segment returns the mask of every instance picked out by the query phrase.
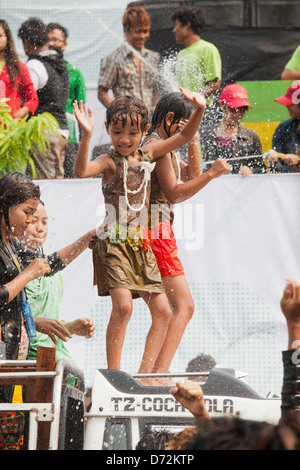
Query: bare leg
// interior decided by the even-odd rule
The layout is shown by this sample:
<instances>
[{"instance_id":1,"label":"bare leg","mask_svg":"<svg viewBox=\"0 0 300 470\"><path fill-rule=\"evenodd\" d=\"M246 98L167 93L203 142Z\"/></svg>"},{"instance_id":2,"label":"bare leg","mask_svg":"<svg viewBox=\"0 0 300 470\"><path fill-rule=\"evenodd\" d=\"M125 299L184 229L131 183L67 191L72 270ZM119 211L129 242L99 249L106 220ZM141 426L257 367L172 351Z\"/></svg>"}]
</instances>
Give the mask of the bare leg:
<instances>
[{"instance_id":1,"label":"bare leg","mask_svg":"<svg viewBox=\"0 0 300 470\"><path fill-rule=\"evenodd\" d=\"M133 307L131 291L123 288L114 288L110 290L112 302L112 310L106 333L106 348L108 369L120 370L121 362L121 358L127 326L132 314Z\"/></svg>"},{"instance_id":2,"label":"bare leg","mask_svg":"<svg viewBox=\"0 0 300 470\"><path fill-rule=\"evenodd\" d=\"M146 374L151 372L157 357L162 347L168 328L168 327L172 314L168 300L165 294L152 294L140 292L141 297L143 298L149 307L152 318L152 323L149 331L147 335L144 352L138 373L142 374Z\"/></svg>"},{"instance_id":3,"label":"bare leg","mask_svg":"<svg viewBox=\"0 0 300 470\"><path fill-rule=\"evenodd\" d=\"M179 276L167 276L162 278L163 283L170 303L173 311L173 315L169 325L168 331L160 352L154 365L153 372L160 373L168 372L173 358L182 338L184 331L194 312L194 303L184 274Z\"/></svg>"}]
</instances>

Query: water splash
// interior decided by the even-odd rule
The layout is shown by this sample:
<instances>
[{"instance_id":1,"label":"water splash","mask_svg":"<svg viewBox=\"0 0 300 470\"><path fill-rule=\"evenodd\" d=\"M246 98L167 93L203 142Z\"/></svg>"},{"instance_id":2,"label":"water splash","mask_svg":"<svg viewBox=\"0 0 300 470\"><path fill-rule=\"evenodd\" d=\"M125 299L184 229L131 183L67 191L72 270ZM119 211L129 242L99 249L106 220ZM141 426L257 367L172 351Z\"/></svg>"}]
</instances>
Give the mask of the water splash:
<instances>
[{"instance_id":1,"label":"water splash","mask_svg":"<svg viewBox=\"0 0 300 470\"><path fill-rule=\"evenodd\" d=\"M117 39L120 44L123 44L136 56L150 69L152 73L158 77L163 83L162 84L163 88L169 92L174 91L178 91L178 85L174 79L174 75L169 74L169 70L171 69L171 62L168 70L167 64L167 60L164 60L162 65L168 76L166 76L158 70L147 60L119 34L112 29L108 27L106 23L102 20L100 16L94 14L86 7L77 3L78 8L84 11L88 15L89 15L92 21L97 23L108 33Z\"/></svg>"}]
</instances>

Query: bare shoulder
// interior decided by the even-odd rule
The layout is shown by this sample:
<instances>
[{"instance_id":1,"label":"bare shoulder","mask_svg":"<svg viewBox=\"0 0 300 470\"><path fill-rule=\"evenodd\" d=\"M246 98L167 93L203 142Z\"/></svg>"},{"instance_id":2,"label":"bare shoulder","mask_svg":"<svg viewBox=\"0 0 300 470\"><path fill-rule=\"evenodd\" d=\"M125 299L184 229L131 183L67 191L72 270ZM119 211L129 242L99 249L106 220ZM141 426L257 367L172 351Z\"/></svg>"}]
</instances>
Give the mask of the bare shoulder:
<instances>
[{"instance_id":1,"label":"bare shoulder","mask_svg":"<svg viewBox=\"0 0 300 470\"><path fill-rule=\"evenodd\" d=\"M115 172L116 168L116 165L113 159L108 156L110 155L106 154L103 154L96 157L94 161L99 164L103 168L103 172L111 172L111 171Z\"/></svg>"},{"instance_id":2,"label":"bare shoulder","mask_svg":"<svg viewBox=\"0 0 300 470\"><path fill-rule=\"evenodd\" d=\"M102 179L103 184L107 184L109 182L114 178L116 171L116 165L113 159L108 156L110 155L106 154L103 154L99 156L94 160L96 165L97 163L100 168L101 168L101 173L103 177L103 181Z\"/></svg>"}]
</instances>

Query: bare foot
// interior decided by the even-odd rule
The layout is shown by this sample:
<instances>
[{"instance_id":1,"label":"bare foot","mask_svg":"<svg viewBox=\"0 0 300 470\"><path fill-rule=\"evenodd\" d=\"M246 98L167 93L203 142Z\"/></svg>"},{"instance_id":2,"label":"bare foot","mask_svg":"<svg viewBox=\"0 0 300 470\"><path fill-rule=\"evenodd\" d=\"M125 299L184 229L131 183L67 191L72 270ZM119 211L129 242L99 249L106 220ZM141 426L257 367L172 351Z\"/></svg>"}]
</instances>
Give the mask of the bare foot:
<instances>
[{"instance_id":1,"label":"bare foot","mask_svg":"<svg viewBox=\"0 0 300 470\"><path fill-rule=\"evenodd\" d=\"M175 382L173 382L170 378L164 377L158 377L156 380L158 381L160 386L169 387L174 387Z\"/></svg>"},{"instance_id":2,"label":"bare foot","mask_svg":"<svg viewBox=\"0 0 300 470\"><path fill-rule=\"evenodd\" d=\"M141 385L146 386L152 386L169 387L173 387L175 386L175 382L174 382L168 378L160 377L159 375L156 377L147 377L137 378L138 381Z\"/></svg>"}]
</instances>

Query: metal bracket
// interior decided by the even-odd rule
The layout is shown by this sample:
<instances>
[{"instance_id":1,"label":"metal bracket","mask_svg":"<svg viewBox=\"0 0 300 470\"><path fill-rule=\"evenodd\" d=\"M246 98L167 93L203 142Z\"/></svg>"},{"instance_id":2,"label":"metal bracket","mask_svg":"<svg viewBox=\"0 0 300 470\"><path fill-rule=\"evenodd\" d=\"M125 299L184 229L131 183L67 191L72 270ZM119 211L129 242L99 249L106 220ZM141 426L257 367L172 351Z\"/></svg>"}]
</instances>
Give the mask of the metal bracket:
<instances>
[{"instance_id":1,"label":"metal bracket","mask_svg":"<svg viewBox=\"0 0 300 470\"><path fill-rule=\"evenodd\" d=\"M51 409L47 408L38 409L36 410L37 412L36 420L40 422L44 421L48 421L52 422L54 419L54 413L53 406L51 406Z\"/></svg>"}]
</instances>

